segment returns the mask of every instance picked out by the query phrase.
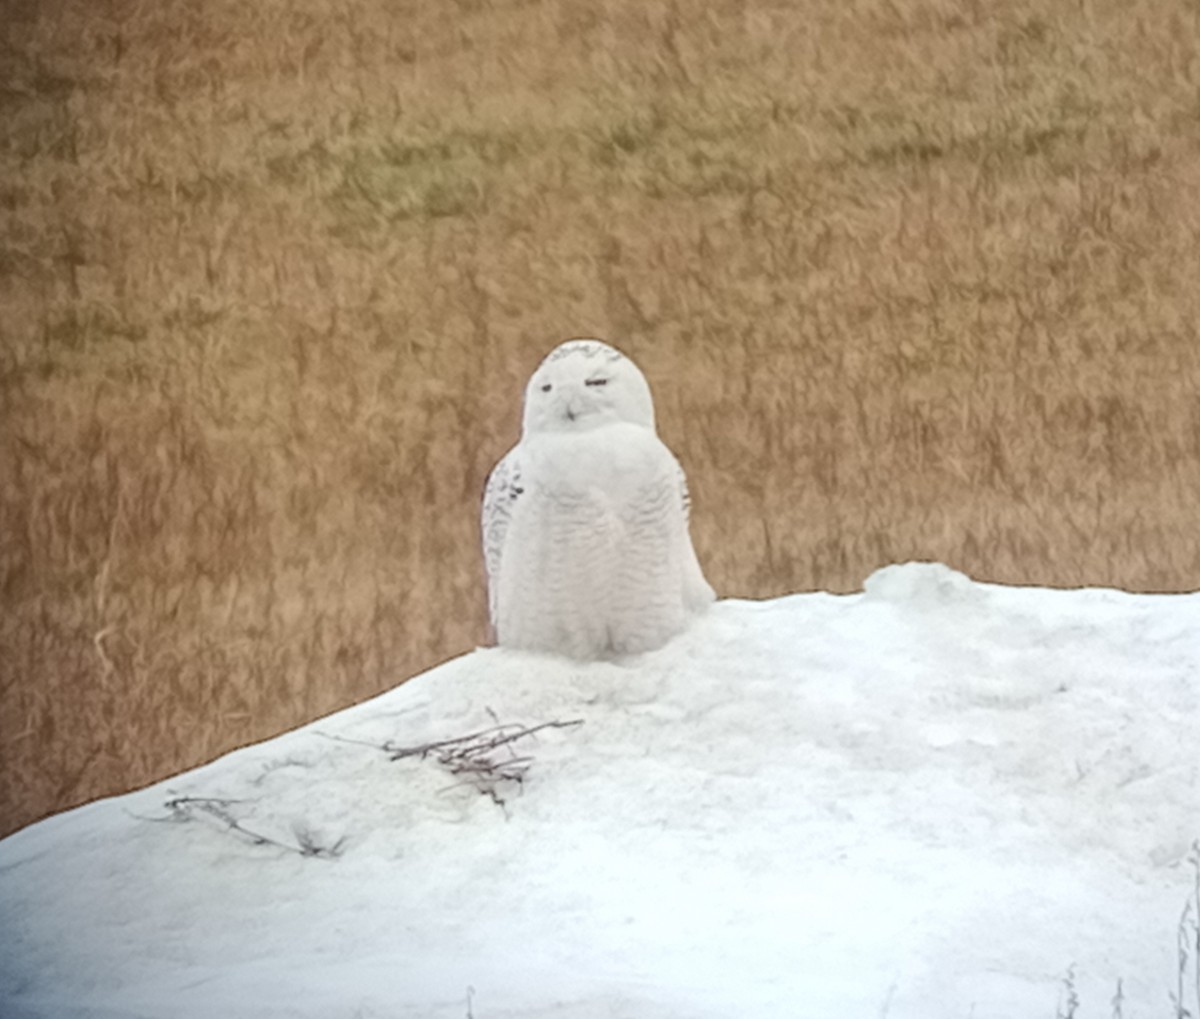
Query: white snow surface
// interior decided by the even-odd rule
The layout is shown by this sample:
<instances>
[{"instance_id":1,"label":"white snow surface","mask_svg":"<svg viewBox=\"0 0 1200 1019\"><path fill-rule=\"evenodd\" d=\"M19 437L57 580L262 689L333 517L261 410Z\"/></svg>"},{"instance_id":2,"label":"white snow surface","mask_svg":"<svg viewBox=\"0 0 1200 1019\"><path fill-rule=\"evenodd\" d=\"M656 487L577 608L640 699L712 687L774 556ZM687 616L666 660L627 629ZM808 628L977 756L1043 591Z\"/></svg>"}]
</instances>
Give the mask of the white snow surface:
<instances>
[{"instance_id":1,"label":"white snow surface","mask_svg":"<svg viewBox=\"0 0 1200 1019\"><path fill-rule=\"evenodd\" d=\"M7 1019L278 1017L666 1019L888 1016L899 1019L1051 1017L1065 1001L1064 976L1072 966L1080 1017L1107 1016L1120 978L1124 1017L1174 1016L1179 914L1196 892L1190 846L1200 835L1200 595L1134 595L1100 588L1065 591L977 584L941 565L910 563L877 571L859 595L802 594L765 602L723 600L663 650L597 664L498 649L477 650L423 674L380 697L153 787L57 815L0 841L0 1014ZM583 720L577 728L545 729L515 746L534 758L522 787L505 788L503 808L427 759L392 760L379 748L329 737L411 746L503 723ZM311 858L248 841L201 812L163 822L171 796L222 797L245 828L293 844L301 830L327 845L346 838L337 859Z\"/></svg>"}]
</instances>

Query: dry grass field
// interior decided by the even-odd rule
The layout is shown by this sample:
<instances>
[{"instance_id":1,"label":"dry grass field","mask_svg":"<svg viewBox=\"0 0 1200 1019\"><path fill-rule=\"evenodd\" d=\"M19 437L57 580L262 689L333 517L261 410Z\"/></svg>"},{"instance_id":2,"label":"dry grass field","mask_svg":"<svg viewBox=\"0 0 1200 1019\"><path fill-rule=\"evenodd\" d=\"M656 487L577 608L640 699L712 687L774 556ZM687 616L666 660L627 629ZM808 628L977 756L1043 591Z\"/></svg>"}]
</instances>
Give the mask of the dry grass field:
<instances>
[{"instance_id":1,"label":"dry grass field","mask_svg":"<svg viewBox=\"0 0 1200 1019\"><path fill-rule=\"evenodd\" d=\"M600 335L631 353L652 381L664 437L690 471L697 550L720 594L759 598L808 589L855 590L874 567L911 558L939 559L982 580L1172 591L1200 587L1200 5L1194 0L859 0L664 2L657 0L23 0L0 2L0 834L50 812L152 780L373 694L486 639L476 514L485 473L517 437L522 383L543 354L566 336Z\"/></svg>"}]
</instances>

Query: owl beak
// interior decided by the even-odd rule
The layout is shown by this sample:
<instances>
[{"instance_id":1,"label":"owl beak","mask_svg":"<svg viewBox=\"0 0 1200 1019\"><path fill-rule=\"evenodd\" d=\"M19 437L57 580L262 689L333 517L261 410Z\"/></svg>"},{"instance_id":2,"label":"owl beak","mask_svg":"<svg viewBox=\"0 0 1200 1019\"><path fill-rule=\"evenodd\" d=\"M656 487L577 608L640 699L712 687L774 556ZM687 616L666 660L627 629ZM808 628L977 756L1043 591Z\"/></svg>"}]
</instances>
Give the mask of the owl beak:
<instances>
[{"instance_id":1,"label":"owl beak","mask_svg":"<svg viewBox=\"0 0 1200 1019\"><path fill-rule=\"evenodd\" d=\"M567 403L565 409L565 416L571 423L584 415L586 407L582 402L572 397Z\"/></svg>"}]
</instances>

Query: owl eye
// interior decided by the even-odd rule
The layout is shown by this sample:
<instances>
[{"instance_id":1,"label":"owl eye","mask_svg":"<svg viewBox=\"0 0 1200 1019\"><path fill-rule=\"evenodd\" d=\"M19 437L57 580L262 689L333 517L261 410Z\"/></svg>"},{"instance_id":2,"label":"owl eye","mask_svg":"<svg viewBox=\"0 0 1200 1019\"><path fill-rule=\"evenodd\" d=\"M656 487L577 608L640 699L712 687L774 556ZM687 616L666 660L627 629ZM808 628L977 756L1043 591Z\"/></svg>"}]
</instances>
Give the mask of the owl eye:
<instances>
[{"instance_id":1,"label":"owl eye","mask_svg":"<svg viewBox=\"0 0 1200 1019\"><path fill-rule=\"evenodd\" d=\"M549 383L541 385L541 392L550 392L553 386Z\"/></svg>"},{"instance_id":2,"label":"owl eye","mask_svg":"<svg viewBox=\"0 0 1200 1019\"><path fill-rule=\"evenodd\" d=\"M596 378L592 379L585 380L585 386L603 386L607 384L608 380L607 378Z\"/></svg>"}]
</instances>

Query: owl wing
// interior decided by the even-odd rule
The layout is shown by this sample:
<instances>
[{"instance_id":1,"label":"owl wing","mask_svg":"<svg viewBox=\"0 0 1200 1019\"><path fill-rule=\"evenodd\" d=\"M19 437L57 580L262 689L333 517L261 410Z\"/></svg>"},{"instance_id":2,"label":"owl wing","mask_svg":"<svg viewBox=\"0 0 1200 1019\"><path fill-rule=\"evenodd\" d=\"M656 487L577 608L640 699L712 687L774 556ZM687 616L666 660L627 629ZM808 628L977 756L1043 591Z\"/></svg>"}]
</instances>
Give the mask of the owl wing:
<instances>
[{"instance_id":1,"label":"owl wing","mask_svg":"<svg viewBox=\"0 0 1200 1019\"><path fill-rule=\"evenodd\" d=\"M496 608L499 574L505 538L516 502L524 492L518 450L514 447L496 466L488 477L483 498L481 526L484 560L488 584L489 616L494 625L496 619Z\"/></svg>"},{"instance_id":2,"label":"owl wing","mask_svg":"<svg viewBox=\"0 0 1200 1019\"><path fill-rule=\"evenodd\" d=\"M677 481L682 503L685 528L690 522L690 513L691 501L686 476L681 465L677 461L676 465Z\"/></svg>"},{"instance_id":3,"label":"owl wing","mask_svg":"<svg viewBox=\"0 0 1200 1019\"><path fill-rule=\"evenodd\" d=\"M691 501L685 473L677 462L677 482L683 510L684 536L686 561L684 568L684 596L687 607L694 612L703 611L716 597L712 587L705 578L694 549L689 531Z\"/></svg>"}]
</instances>

